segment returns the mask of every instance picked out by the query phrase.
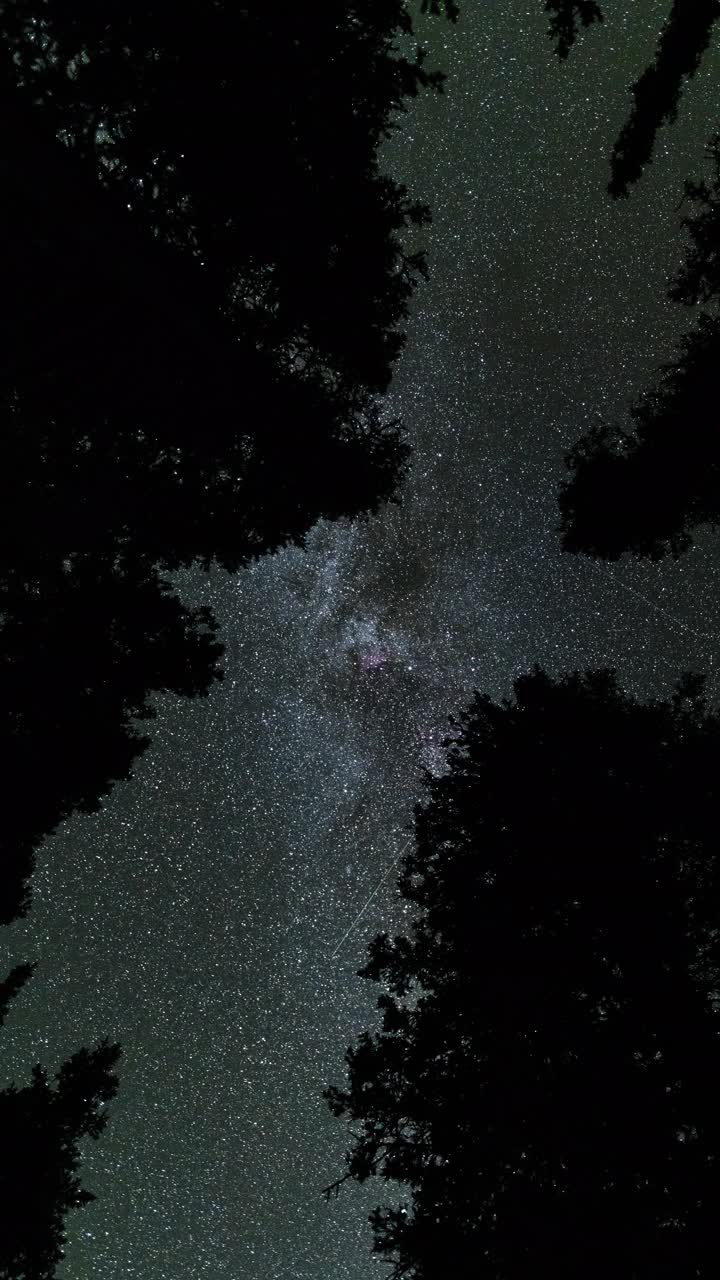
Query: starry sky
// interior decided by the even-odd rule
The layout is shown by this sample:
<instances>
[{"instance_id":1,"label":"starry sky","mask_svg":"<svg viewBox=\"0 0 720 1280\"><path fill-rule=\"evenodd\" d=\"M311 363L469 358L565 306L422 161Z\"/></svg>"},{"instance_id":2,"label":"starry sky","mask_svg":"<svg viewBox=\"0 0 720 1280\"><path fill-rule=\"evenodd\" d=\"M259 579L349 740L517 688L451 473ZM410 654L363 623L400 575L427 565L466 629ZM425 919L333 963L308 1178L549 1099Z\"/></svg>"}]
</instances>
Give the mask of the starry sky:
<instances>
[{"instance_id":1,"label":"starry sky","mask_svg":"<svg viewBox=\"0 0 720 1280\"><path fill-rule=\"evenodd\" d=\"M323 1086L342 1082L344 1049L364 1027L376 1027L375 989L354 976L374 933L404 924L394 882L423 768L440 771L447 716L463 707L476 687L500 698L536 660L554 674L574 667L615 666L623 686L639 697L663 696L685 668L706 671L717 697L719 543L709 532L680 562L601 564L559 553L555 497L567 448L596 420L624 420L627 403L650 383L691 316L664 298L665 283L682 261L678 206L684 177L701 175L704 139L717 127L720 53L714 48L683 97L679 121L661 135L654 164L629 200L613 204L606 194L609 150L628 110L628 88L652 55L670 0L606 0L606 23L582 36L565 66L554 60L540 0L465 0L459 24L418 21L417 30L448 77L445 95L414 101L384 151L383 166L434 209L434 225L412 233L427 250L432 279L415 295L406 348L387 398L388 414L402 416L415 452L401 502L368 521L317 526L304 549L287 549L235 575L184 573L177 581L185 599L214 607L227 648L225 682L196 703L160 696L153 745L99 813L66 822L38 857L32 914L4 931L3 971L23 958L40 962L4 1028L5 1077L25 1084L34 1060L54 1070L69 1053L106 1035L123 1043L120 1091L102 1139L87 1144L83 1180L99 1199L71 1218L66 1280L195 1280L368 1280L386 1272L370 1255L369 1208L383 1200L383 1188L347 1186L328 1206L320 1191L343 1172L344 1129L321 1100Z\"/></svg>"}]
</instances>

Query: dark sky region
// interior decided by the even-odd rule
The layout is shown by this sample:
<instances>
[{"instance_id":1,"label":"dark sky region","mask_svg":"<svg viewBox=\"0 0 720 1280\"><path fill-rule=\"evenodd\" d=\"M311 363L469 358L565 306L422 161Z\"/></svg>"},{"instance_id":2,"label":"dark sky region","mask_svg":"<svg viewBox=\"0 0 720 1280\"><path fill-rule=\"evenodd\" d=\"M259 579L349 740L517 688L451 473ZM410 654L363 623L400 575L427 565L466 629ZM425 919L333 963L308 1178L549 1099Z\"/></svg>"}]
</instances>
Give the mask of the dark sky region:
<instances>
[{"instance_id":1,"label":"dark sky region","mask_svg":"<svg viewBox=\"0 0 720 1280\"><path fill-rule=\"evenodd\" d=\"M655 162L629 200L613 204L606 194L608 152L628 110L628 87L648 62L669 0L607 0L606 21L581 38L565 66L553 57L539 0L466 0L459 24L417 23L436 63L448 70L447 95L416 102L385 153L387 169L433 206L434 224L424 235L433 278L419 293L388 407L403 416L416 452L401 504L366 524L316 528L305 551L286 550L237 575L186 576L187 597L213 604L227 644L226 679L202 702L161 701L153 746L99 814L68 821L38 859L33 912L7 930L4 963L39 956L39 969L11 1013L5 1043L7 1074L25 1083L27 1064L40 1058L53 1069L74 1050L105 1035L122 1042L121 1085L107 1132L88 1148L83 1180L99 1199L70 1219L67 1280L367 1280L386 1271L370 1254L369 1208L383 1200L383 1187L347 1185L328 1207L319 1193L343 1170L344 1131L320 1098L326 1082L342 1083L344 1047L374 1021L373 991L355 977L368 938L403 921L392 884L423 765L439 770L446 716L466 703L474 685L498 697L536 660L553 673L575 667L615 665L623 685L642 698L666 693L683 669L706 670L718 695L718 538L701 533L698 547L679 562L603 565L559 553L555 496L564 451L599 417L622 417L628 400L649 383L690 316L664 299L665 283L682 259L677 207L685 176L700 176L705 138L717 127L720 53L712 49L683 97L680 120L661 134Z\"/></svg>"}]
</instances>

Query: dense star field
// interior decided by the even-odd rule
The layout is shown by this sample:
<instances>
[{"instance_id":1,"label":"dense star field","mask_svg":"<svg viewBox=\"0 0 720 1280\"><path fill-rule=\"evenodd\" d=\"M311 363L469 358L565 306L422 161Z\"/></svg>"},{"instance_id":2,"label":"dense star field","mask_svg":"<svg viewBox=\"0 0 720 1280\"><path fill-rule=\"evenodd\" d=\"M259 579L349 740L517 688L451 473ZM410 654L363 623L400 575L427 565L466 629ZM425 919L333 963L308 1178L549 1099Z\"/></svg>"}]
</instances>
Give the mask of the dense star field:
<instances>
[{"instance_id":1,"label":"dense star field","mask_svg":"<svg viewBox=\"0 0 720 1280\"><path fill-rule=\"evenodd\" d=\"M687 310L665 299L665 287L683 257L678 207L684 178L701 176L705 141L717 124L720 52L713 48L684 92L678 122L661 132L654 162L626 201L607 196L608 154L628 111L628 86L648 63L667 12L667 0L616 0L561 65L553 55L541 6L532 0L466 0L458 25L418 20L417 33L448 76L445 95L413 101L385 152L386 169L433 209L433 225L415 233L428 252L430 282L420 287L387 408L403 418L414 453L401 501L365 522L316 526L303 549L286 549L237 574L186 572L181 583L188 602L213 605L226 646L225 679L203 700L159 699L152 746L96 816L75 816L40 850L30 917L6 930L4 966L39 955L38 970L5 1029L9 1076L41 1057L50 1069L81 1045L107 1035L123 1044L119 1094L102 1141L87 1145L84 1182L98 1200L69 1220L68 1279L365 1280L383 1269L371 1257L367 1215L383 1188L347 1186L327 1205L321 1190L343 1172L344 1131L321 1099L322 1088L342 1077L345 1046L374 1019L372 991L355 976L370 937L403 918L393 884L422 770L441 771L447 718L478 688L496 698L509 694L513 677L539 662L552 674L576 667L616 667L621 686L640 698L666 695L683 670L706 671L712 698L718 699L718 539L701 530L695 548L680 561L603 563L560 553L556 496L566 451L597 419L620 420L689 324Z\"/></svg>"}]
</instances>

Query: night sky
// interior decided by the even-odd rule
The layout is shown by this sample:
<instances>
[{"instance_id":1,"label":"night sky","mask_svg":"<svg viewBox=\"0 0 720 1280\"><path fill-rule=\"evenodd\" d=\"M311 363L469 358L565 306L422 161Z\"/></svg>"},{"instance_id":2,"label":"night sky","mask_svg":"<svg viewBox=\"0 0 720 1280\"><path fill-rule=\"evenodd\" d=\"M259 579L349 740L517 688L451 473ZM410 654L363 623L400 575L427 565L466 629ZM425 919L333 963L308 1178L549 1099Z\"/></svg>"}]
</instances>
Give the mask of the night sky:
<instances>
[{"instance_id":1,"label":"night sky","mask_svg":"<svg viewBox=\"0 0 720 1280\"><path fill-rule=\"evenodd\" d=\"M234 576L184 574L183 596L214 607L227 648L225 682L196 703L160 697L153 745L99 814L69 820L38 857L32 915L5 931L3 965L37 957L39 969L12 1009L4 1035L7 1077L24 1084L38 1058L54 1071L66 1055L105 1036L121 1041L120 1088L105 1135L87 1146L82 1181L99 1199L69 1219L67 1279L366 1280L387 1270L370 1256L369 1209L394 1190L345 1184L337 1202L324 1203L321 1188L344 1172L345 1131L320 1098L324 1085L344 1082L344 1049L363 1027L375 1027L375 987L355 977L369 938L404 921L393 882L423 767L440 770L447 716L466 704L475 686L498 698L537 660L553 674L575 667L615 666L622 686L641 698L667 694L683 669L707 671L717 696L719 538L702 532L698 547L678 562L601 564L559 553L555 496L566 450L594 421L624 418L627 403L654 379L692 315L664 298L666 282L682 261L678 206L684 177L700 177L705 139L717 128L720 52L713 48L683 96L679 121L660 136L654 164L626 202L607 197L608 153L629 108L628 88L652 55L670 0L606 0L606 22L583 35L565 66L554 59L540 0L465 0L459 23L417 22L433 63L448 71L446 95L414 101L383 157L388 171L433 208L434 225L415 233L428 250L431 282L420 287L387 408L405 421L415 454L401 502L368 521L316 527L305 550L285 550Z\"/></svg>"}]
</instances>

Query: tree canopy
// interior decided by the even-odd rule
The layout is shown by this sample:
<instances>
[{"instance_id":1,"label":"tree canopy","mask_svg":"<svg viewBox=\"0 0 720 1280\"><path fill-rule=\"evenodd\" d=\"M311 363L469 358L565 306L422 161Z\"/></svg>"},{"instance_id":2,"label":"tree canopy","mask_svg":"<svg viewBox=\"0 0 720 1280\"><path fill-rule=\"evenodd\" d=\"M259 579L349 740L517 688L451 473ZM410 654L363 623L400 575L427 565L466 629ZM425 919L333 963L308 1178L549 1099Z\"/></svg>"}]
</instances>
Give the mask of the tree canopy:
<instances>
[{"instance_id":1,"label":"tree canopy","mask_svg":"<svg viewBox=\"0 0 720 1280\"><path fill-rule=\"evenodd\" d=\"M11 713L4 722L2 753L15 762L3 853L16 870L5 884L0 920L26 908L33 846L75 808L93 808L147 743L133 721L150 718L156 690L203 695L220 675L221 649L210 614L181 606L167 576L182 565L217 563L230 571L287 543L300 543L318 519L354 518L396 498L409 453L398 423L384 415L378 403L403 344L408 302L425 269L424 256L403 248L402 233L428 222L429 210L378 170L377 145L396 124L409 96L442 89L442 73L425 69L422 49L411 59L395 55L393 41L413 28L404 3L334 6L332 23L315 5L298 4L279 13L267 4L193 3L171 13L165 3L92 5L20 0L0 6L0 96L6 127L2 151L3 357L0 373L2 536L0 540L0 683Z\"/></svg>"},{"instance_id":2,"label":"tree canopy","mask_svg":"<svg viewBox=\"0 0 720 1280\"><path fill-rule=\"evenodd\" d=\"M549 35L555 42L555 51L561 60L566 60L574 44L581 26L586 28L596 22L603 22L604 18L599 6L594 0L545 0L544 8L550 15Z\"/></svg>"},{"instance_id":3,"label":"tree canopy","mask_svg":"<svg viewBox=\"0 0 720 1280\"><path fill-rule=\"evenodd\" d=\"M211 5L194 0L179 12L163 3L62 4L57 0L24 0L3 7L0 29L13 56L17 80L72 149L85 159L105 186L131 207L137 222L198 260L217 303L245 331L252 322L255 336L280 362L356 404L362 392L384 390L403 338L400 330L420 261L403 250L396 232L428 215L424 206L408 202L406 190L379 173L375 151L407 99L423 87L442 88L442 73L425 71L422 49L413 62L392 53L395 38L413 32L409 12L403 2L335 5L330 23L323 8L301 3L279 11L253 0L241 7L223 0Z\"/></svg>"},{"instance_id":4,"label":"tree canopy","mask_svg":"<svg viewBox=\"0 0 720 1280\"><path fill-rule=\"evenodd\" d=\"M640 705L620 690L611 671L574 673L554 681L538 668L515 682L514 698L499 705L479 693L457 723L444 776L426 778L427 797L415 811L415 847L404 860L398 888L417 913L407 935L375 937L360 975L381 985L382 1032L362 1035L347 1051L347 1087L325 1090L332 1112L352 1122L346 1174L325 1190L329 1196L348 1178L398 1184L406 1199L373 1212L374 1250L392 1264L392 1277L527 1279L538 1274L643 1280L714 1275L717 1267L715 1219L720 1179L716 1082L720 1065L717 816L720 718L705 705L702 677L684 677L669 701Z\"/></svg>"},{"instance_id":5,"label":"tree canopy","mask_svg":"<svg viewBox=\"0 0 720 1280\"><path fill-rule=\"evenodd\" d=\"M693 545L693 530L704 524L716 529L720 523L720 448L714 411L719 392L720 346L720 135L714 136L707 149L713 172L710 181L685 181L684 199L689 207L681 222L688 236L685 262L668 288L668 298L698 310L693 327L680 340L675 359L661 366L658 386L644 393L630 409L632 431L605 424L591 431L576 444L565 460L572 477L562 485L559 497L563 549L613 560L628 552L658 560L668 554L678 557Z\"/></svg>"},{"instance_id":6,"label":"tree canopy","mask_svg":"<svg viewBox=\"0 0 720 1280\"><path fill-rule=\"evenodd\" d=\"M719 293L720 229L718 214L720 187L720 135L709 142L709 154L715 165L714 183L685 181L685 198L694 208L682 223L690 239L685 265L667 291L670 299L694 306L704 304L707 309L680 342L676 358L660 367L660 383L630 407L631 431L606 422L583 436L565 458L571 477L561 487L559 498L562 549L615 560L626 552L655 559L684 554L693 544L693 530L704 523L716 528L720 520L720 454L712 409L717 397L717 372L720 343L717 309ZM613 197L626 196L650 160L660 125L676 120L683 83L697 71L720 12L720 0L700 0L690 5L674 0L653 61L632 88L633 107L612 151L609 191ZM558 0L558 31L564 34L564 56L577 35L577 5ZM602 16L585 10L583 22Z\"/></svg>"},{"instance_id":7,"label":"tree canopy","mask_svg":"<svg viewBox=\"0 0 720 1280\"><path fill-rule=\"evenodd\" d=\"M710 43L714 24L720 16L720 0L672 0L667 22L659 35L655 58L631 87L632 103L630 113L613 147L611 157L611 176L607 189L614 198L629 196L629 187L639 180L646 165L651 162L658 131L663 124L675 122L684 83L695 74ZM596 0L545 0L545 10L551 14L549 34L555 41L555 50L561 61L567 58L581 28L605 20Z\"/></svg>"},{"instance_id":8,"label":"tree canopy","mask_svg":"<svg viewBox=\"0 0 720 1280\"><path fill-rule=\"evenodd\" d=\"M645 166L650 163L658 131L662 124L676 120L684 81L692 77L698 69L703 55L709 45L714 24L720 16L720 0L674 0L668 19L659 39L655 60L642 74L632 87L633 102L631 112L613 148L611 163L612 174L608 189L613 197L627 197L629 186L639 179Z\"/></svg>"},{"instance_id":9,"label":"tree canopy","mask_svg":"<svg viewBox=\"0 0 720 1280\"><path fill-rule=\"evenodd\" d=\"M65 1219L69 1210L82 1207L96 1198L81 1186L79 1177L80 1157L79 1143L86 1137L98 1138L107 1124L106 1104L116 1095L118 1084L114 1069L120 1057L120 1046L103 1039L93 1050L82 1048L65 1061L56 1074L54 1089L48 1082L46 1070L38 1063L33 1067L31 1084L19 1088L13 1083L0 1090L0 1128L3 1138L0 1159L0 1277L4 1280L53 1280L57 1264L63 1259L66 1240ZM0 1027L5 1022L10 1005L32 973L35 965L23 964L15 967L0 985Z\"/></svg>"}]
</instances>

